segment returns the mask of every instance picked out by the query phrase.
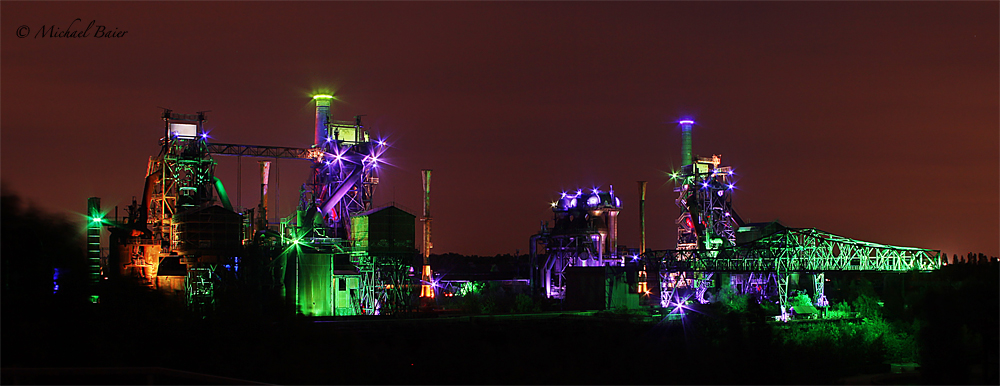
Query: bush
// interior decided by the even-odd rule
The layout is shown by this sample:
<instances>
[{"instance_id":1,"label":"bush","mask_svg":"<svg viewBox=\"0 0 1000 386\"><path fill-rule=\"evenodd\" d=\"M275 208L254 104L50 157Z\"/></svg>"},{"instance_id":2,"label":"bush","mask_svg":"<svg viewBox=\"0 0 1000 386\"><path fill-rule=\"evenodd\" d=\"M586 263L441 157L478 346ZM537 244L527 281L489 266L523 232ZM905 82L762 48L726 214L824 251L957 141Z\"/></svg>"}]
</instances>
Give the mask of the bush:
<instances>
[{"instance_id":1,"label":"bush","mask_svg":"<svg viewBox=\"0 0 1000 386\"><path fill-rule=\"evenodd\" d=\"M515 304L513 312L517 313L521 313L540 312L540 306L536 305L534 301L530 296L523 294L518 294L515 298Z\"/></svg>"}]
</instances>

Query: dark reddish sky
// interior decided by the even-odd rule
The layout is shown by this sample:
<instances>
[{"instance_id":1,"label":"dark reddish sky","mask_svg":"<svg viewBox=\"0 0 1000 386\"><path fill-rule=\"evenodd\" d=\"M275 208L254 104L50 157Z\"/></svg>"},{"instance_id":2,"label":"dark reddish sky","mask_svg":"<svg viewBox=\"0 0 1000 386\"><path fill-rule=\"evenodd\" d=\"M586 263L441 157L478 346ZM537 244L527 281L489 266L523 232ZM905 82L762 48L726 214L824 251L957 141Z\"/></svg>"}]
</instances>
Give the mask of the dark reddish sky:
<instances>
[{"instance_id":1,"label":"dark reddish sky","mask_svg":"<svg viewBox=\"0 0 1000 386\"><path fill-rule=\"evenodd\" d=\"M540 221L552 219L548 204L561 190L613 185L624 203L620 242L637 246L636 180L650 180L647 209L649 247L661 249L674 247L675 196L663 173L679 163L680 134L674 122L683 117L695 117L694 151L700 155L718 154L740 174L735 203L742 216L756 222L777 219L793 227L815 227L853 238L891 244L1000 255L1000 72L998 2L566 3L235 3L1 3L2 180L49 211L83 211L88 196L101 196L106 207L124 206L141 191L148 156L155 155L162 130L159 105L181 112L212 110L208 124L217 142L305 147L311 143L313 115L309 91L327 88L336 90L335 119L366 113L369 127L388 136L394 147L388 155L395 167L384 171L375 203L393 201L420 212L420 169L432 168L435 253L487 254L524 252ZM32 38L41 25L63 27L76 18L129 32L119 39ZM309 170L303 161L280 162L281 215L287 215ZM253 160L243 162L242 206L252 206L258 200ZM220 158L219 174L236 201L236 159ZM22 24L31 29L28 38L16 37Z\"/></svg>"}]
</instances>

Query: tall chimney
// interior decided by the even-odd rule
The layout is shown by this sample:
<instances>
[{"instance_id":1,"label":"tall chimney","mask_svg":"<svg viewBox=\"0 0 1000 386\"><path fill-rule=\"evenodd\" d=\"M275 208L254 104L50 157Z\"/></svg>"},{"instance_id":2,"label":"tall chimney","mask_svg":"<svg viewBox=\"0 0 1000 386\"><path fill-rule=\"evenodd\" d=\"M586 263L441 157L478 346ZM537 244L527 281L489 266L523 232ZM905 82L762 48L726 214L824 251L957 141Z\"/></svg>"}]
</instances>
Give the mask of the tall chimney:
<instances>
[{"instance_id":1,"label":"tall chimney","mask_svg":"<svg viewBox=\"0 0 1000 386\"><path fill-rule=\"evenodd\" d=\"M330 107L333 96L321 94L322 95L314 95L313 98L316 103L315 132L315 136L314 140L317 147L323 147L329 137L328 128Z\"/></svg>"},{"instance_id":2,"label":"tall chimney","mask_svg":"<svg viewBox=\"0 0 1000 386\"><path fill-rule=\"evenodd\" d=\"M646 248L645 225L645 198L647 181L638 181L639 197L639 231L640 235L639 246L639 255L645 253Z\"/></svg>"},{"instance_id":3,"label":"tall chimney","mask_svg":"<svg viewBox=\"0 0 1000 386\"><path fill-rule=\"evenodd\" d=\"M695 122L692 120L683 120L679 122L682 129L682 152L681 167L693 164L692 147L692 127Z\"/></svg>"},{"instance_id":4,"label":"tall chimney","mask_svg":"<svg viewBox=\"0 0 1000 386\"><path fill-rule=\"evenodd\" d=\"M434 289L432 283L433 277L429 260L430 252L433 247L431 236L431 224L432 222L430 200L431 180L431 169L421 169L422 177L422 183L424 196L423 201L423 215L421 219L423 223L423 234L422 249L423 263L421 279L424 284L421 287L421 297L434 298Z\"/></svg>"},{"instance_id":5,"label":"tall chimney","mask_svg":"<svg viewBox=\"0 0 1000 386\"><path fill-rule=\"evenodd\" d=\"M259 219L260 229L266 229L268 223L267 219L268 205L268 185L270 169L270 161L259 161L261 177L260 202L259 206L260 208L258 217Z\"/></svg>"}]
</instances>

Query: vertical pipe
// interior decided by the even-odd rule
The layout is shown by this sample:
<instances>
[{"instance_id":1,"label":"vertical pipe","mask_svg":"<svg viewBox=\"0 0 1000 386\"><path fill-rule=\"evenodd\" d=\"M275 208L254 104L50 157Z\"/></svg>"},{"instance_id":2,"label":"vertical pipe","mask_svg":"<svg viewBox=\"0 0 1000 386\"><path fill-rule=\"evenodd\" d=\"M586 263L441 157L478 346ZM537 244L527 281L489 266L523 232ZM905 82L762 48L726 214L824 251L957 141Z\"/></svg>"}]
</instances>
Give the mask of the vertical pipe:
<instances>
[{"instance_id":1,"label":"vertical pipe","mask_svg":"<svg viewBox=\"0 0 1000 386\"><path fill-rule=\"evenodd\" d=\"M646 251L645 222L645 201L647 181L637 181L639 193L639 203L638 207L639 211L639 232L640 236L639 245L639 256L643 256ZM638 287L638 292L642 294L648 291L647 278L648 277L643 263L643 269L639 270L638 277L639 284Z\"/></svg>"},{"instance_id":2,"label":"vertical pipe","mask_svg":"<svg viewBox=\"0 0 1000 386\"><path fill-rule=\"evenodd\" d=\"M424 196L423 203L423 216L421 220L423 223L423 237L422 254L423 258L422 277L423 284L421 288L421 297L434 298L434 293L432 284L432 275L429 258L431 249L433 248L431 237L431 224L432 220L430 202L431 176L431 169L421 169L422 177L422 183Z\"/></svg>"},{"instance_id":3,"label":"vertical pipe","mask_svg":"<svg viewBox=\"0 0 1000 386\"><path fill-rule=\"evenodd\" d=\"M618 232L617 221L618 209L609 210L608 215L608 249L605 253L614 259L622 257L617 254L617 238Z\"/></svg>"},{"instance_id":4,"label":"vertical pipe","mask_svg":"<svg viewBox=\"0 0 1000 386\"><path fill-rule=\"evenodd\" d=\"M682 167L693 164L692 147L692 127L695 122L692 120L683 120L679 122L682 129L682 156L681 163Z\"/></svg>"},{"instance_id":5,"label":"vertical pipe","mask_svg":"<svg viewBox=\"0 0 1000 386\"><path fill-rule=\"evenodd\" d=\"M260 228L265 229L268 223L267 217L268 205L268 185L270 170L270 161L259 161L261 181L259 211L259 218L262 224Z\"/></svg>"},{"instance_id":6,"label":"vertical pipe","mask_svg":"<svg viewBox=\"0 0 1000 386\"><path fill-rule=\"evenodd\" d=\"M641 254L645 253L646 249L645 224L645 202L647 181L638 181L639 197L639 231L640 235L639 246L639 253Z\"/></svg>"}]
</instances>

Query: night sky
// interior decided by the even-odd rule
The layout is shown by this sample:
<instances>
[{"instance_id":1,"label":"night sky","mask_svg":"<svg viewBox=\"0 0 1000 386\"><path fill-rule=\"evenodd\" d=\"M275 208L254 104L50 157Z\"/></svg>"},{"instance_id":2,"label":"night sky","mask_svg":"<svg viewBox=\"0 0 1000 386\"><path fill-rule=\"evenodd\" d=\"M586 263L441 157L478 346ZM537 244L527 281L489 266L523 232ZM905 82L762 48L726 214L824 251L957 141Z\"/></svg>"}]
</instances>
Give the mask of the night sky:
<instances>
[{"instance_id":1,"label":"night sky","mask_svg":"<svg viewBox=\"0 0 1000 386\"><path fill-rule=\"evenodd\" d=\"M680 118L695 118L694 153L718 155L739 174L734 204L744 219L815 228L866 241L938 249L948 254L974 252L1000 256L1000 2L853 2L433 3L201 3L0 3L2 179L8 187L50 212L83 213L88 196L100 196L106 209L123 208L142 192L147 160L156 154L163 128L158 105L183 113L211 110L207 124L216 143L308 147L313 135L312 91L334 91L334 120L361 114L371 131L388 137L391 148L374 204L395 202L419 216L421 209L420 169L433 169L434 252L488 255L528 251L528 238L552 215L548 204L563 190L613 187L625 206L620 217L620 244L638 247L637 180L647 180L647 238L650 249L674 248L676 196L665 174L680 164ZM242 190L237 187L237 158L219 157L219 173L236 205L256 206L259 182L254 158L242 159ZM290 214L310 170L306 161L284 160L278 165L281 216ZM35 37L42 26L64 29L77 17L74 31L96 22L87 38ZM119 38L94 38L98 25L127 33Z\"/></svg>"}]
</instances>

